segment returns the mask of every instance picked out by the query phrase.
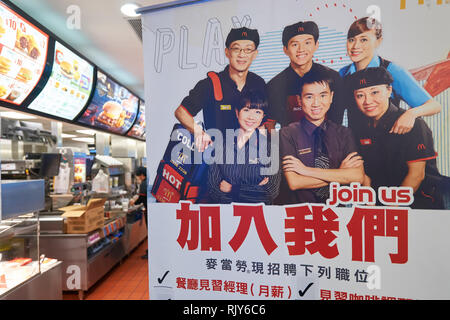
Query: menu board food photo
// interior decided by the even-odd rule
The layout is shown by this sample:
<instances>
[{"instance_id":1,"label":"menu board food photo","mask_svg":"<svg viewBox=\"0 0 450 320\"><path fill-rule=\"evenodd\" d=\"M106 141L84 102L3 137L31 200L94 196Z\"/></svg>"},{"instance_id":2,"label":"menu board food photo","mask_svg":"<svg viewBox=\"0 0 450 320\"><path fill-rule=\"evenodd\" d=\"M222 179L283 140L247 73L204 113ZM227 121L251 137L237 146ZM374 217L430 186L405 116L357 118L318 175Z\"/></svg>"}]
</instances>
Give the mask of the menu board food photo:
<instances>
[{"instance_id":1,"label":"menu board food photo","mask_svg":"<svg viewBox=\"0 0 450 320\"><path fill-rule=\"evenodd\" d=\"M138 97L137 97L104 74L98 70L97 75L97 85L91 103L85 111L78 121L81 123L119 134L123 134L127 132L133 124L137 115L138 109Z\"/></svg>"},{"instance_id":2,"label":"menu board food photo","mask_svg":"<svg viewBox=\"0 0 450 320\"><path fill-rule=\"evenodd\" d=\"M93 86L94 66L58 42L56 41L55 46L54 61L51 75L43 90L30 105L29 109L51 115L68 120L73 120L82 110L85 106L89 98Z\"/></svg>"},{"instance_id":3,"label":"menu board food photo","mask_svg":"<svg viewBox=\"0 0 450 320\"><path fill-rule=\"evenodd\" d=\"M135 123L128 133L127 135L133 137L140 139L145 140L145 124L146 126L145 119L145 105L143 101L140 101L139 112L138 116L136 119Z\"/></svg>"},{"instance_id":4,"label":"menu board food photo","mask_svg":"<svg viewBox=\"0 0 450 320\"><path fill-rule=\"evenodd\" d=\"M49 36L16 13L0 1L0 101L5 101L16 105L20 105L35 87L42 75L45 66L47 55Z\"/></svg>"}]
</instances>

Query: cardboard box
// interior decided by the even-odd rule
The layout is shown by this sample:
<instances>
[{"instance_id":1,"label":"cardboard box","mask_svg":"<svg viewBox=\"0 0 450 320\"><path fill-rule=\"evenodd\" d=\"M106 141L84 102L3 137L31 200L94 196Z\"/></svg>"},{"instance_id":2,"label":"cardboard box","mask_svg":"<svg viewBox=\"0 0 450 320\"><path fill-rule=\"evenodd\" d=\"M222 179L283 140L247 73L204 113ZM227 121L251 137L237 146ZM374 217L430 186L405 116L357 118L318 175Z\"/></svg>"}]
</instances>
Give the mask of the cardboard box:
<instances>
[{"instance_id":1,"label":"cardboard box","mask_svg":"<svg viewBox=\"0 0 450 320\"><path fill-rule=\"evenodd\" d=\"M84 234L97 229L103 227L104 221L104 204L106 200L105 198L100 198L98 199L90 199L86 206L74 205L66 207L60 208L59 209L65 212L62 217L66 218L66 233L75 234Z\"/></svg>"}]
</instances>

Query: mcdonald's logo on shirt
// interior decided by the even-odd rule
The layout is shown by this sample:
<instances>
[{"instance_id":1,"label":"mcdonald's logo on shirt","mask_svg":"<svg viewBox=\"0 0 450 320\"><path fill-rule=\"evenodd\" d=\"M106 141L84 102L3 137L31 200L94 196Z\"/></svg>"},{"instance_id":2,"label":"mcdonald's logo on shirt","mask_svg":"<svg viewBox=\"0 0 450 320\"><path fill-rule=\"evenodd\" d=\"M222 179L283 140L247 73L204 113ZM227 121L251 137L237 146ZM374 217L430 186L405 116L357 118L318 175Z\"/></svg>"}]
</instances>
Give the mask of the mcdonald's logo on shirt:
<instances>
[{"instance_id":1,"label":"mcdonald's logo on shirt","mask_svg":"<svg viewBox=\"0 0 450 320\"><path fill-rule=\"evenodd\" d=\"M426 150L426 148L424 144L418 144L417 149L418 150Z\"/></svg>"}]
</instances>

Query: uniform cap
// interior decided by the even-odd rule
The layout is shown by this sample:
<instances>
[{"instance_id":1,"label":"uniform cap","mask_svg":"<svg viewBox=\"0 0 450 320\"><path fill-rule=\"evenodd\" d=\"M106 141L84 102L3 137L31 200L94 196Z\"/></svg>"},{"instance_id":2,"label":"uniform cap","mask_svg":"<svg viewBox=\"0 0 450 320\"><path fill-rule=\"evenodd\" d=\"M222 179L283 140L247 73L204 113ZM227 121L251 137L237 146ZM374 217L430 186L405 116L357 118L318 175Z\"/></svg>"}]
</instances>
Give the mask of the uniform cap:
<instances>
[{"instance_id":1,"label":"uniform cap","mask_svg":"<svg viewBox=\"0 0 450 320\"><path fill-rule=\"evenodd\" d=\"M282 36L282 41L284 46L287 47L288 45L289 40L295 36L302 34L309 34L313 36L316 43L319 37L319 31L318 27L316 23L312 21L300 21L300 22L287 26L284 28Z\"/></svg>"},{"instance_id":2,"label":"uniform cap","mask_svg":"<svg viewBox=\"0 0 450 320\"><path fill-rule=\"evenodd\" d=\"M260 40L258 32L256 29L251 29L244 27L232 29L231 30L228 35L225 44L227 48L235 41L240 40L250 40L254 42L256 48L258 47Z\"/></svg>"},{"instance_id":3,"label":"uniform cap","mask_svg":"<svg viewBox=\"0 0 450 320\"><path fill-rule=\"evenodd\" d=\"M367 68L356 72L347 77L346 82L346 86L353 91L359 89L383 84L390 85L393 81L392 75L383 67L374 67L372 68Z\"/></svg>"}]
</instances>

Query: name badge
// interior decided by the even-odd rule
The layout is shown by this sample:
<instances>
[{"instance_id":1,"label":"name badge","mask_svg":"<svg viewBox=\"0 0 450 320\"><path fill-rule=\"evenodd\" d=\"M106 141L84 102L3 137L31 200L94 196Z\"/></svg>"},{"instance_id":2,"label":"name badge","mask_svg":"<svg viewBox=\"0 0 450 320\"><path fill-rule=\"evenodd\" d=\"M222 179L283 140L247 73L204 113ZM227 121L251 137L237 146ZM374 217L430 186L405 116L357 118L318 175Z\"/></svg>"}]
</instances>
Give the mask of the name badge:
<instances>
[{"instance_id":1,"label":"name badge","mask_svg":"<svg viewBox=\"0 0 450 320\"><path fill-rule=\"evenodd\" d=\"M360 139L360 144L363 145L370 145L372 144L372 140L370 139Z\"/></svg>"},{"instance_id":2,"label":"name badge","mask_svg":"<svg viewBox=\"0 0 450 320\"><path fill-rule=\"evenodd\" d=\"M259 159L257 158L253 159L249 159L249 164L258 164L259 163Z\"/></svg>"},{"instance_id":3,"label":"name badge","mask_svg":"<svg viewBox=\"0 0 450 320\"><path fill-rule=\"evenodd\" d=\"M227 110L231 110L231 105L220 105L220 110L222 111Z\"/></svg>"},{"instance_id":4,"label":"name badge","mask_svg":"<svg viewBox=\"0 0 450 320\"><path fill-rule=\"evenodd\" d=\"M302 149L298 150L298 153L301 155L305 154L310 153L312 152L311 148L304 148L306 149Z\"/></svg>"}]
</instances>

